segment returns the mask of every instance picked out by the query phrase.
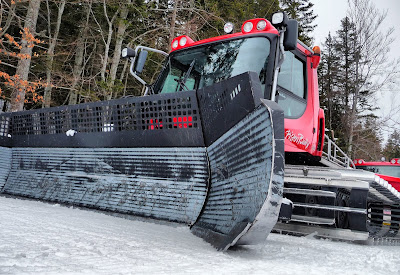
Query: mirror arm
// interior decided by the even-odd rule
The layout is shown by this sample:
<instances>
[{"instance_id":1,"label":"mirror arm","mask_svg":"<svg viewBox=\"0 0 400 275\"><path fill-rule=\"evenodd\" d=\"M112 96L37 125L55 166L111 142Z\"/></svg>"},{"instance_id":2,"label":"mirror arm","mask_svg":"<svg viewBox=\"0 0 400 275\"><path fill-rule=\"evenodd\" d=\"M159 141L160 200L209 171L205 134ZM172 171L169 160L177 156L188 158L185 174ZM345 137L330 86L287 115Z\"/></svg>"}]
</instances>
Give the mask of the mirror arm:
<instances>
[{"instance_id":1,"label":"mirror arm","mask_svg":"<svg viewBox=\"0 0 400 275\"><path fill-rule=\"evenodd\" d=\"M147 95L149 91L148 85L146 81L145 81L138 75L136 73L134 69L136 59L138 56L139 49L140 50L145 50L150 51L161 54L165 56L169 56L167 55L169 54L163 51L152 48L147 47L138 45L135 49L135 56L130 58L131 63L130 68L130 74L134 77L142 84L146 87L144 95Z\"/></svg>"},{"instance_id":2,"label":"mirror arm","mask_svg":"<svg viewBox=\"0 0 400 275\"><path fill-rule=\"evenodd\" d=\"M136 56L137 56L139 50L146 50L161 54L165 56L168 56L168 53L164 52L164 51L148 47L142 46L141 47L140 45L135 48Z\"/></svg>"},{"instance_id":3,"label":"mirror arm","mask_svg":"<svg viewBox=\"0 0 400 275\"><path fill-rule=\"evenodd\" d=\"M131 62L130 69L130 74L136 78L140 83L146 87L144 94L144 96L147 95L149 90L148 85L142 78L138 76L134 70L135 58L133 57L134 58L130 58Z\"/></svg>"},{"instance_id":4,"label":"mirror arm","mask_svg":"<svg viewBox=\"0 0 400 275\"><path fill-rule=\"evenodd\" d=\"M279 32L279 43L276 52L276 60L278 60L278 64L277 62L274 72L274 75L272 88L271 97L270 101L275 101L276 97L277 86L279 70L285 58L285 52L283 43L284 39L284 36L286 28L284 26Z\"/></svg>"}]
</instances>

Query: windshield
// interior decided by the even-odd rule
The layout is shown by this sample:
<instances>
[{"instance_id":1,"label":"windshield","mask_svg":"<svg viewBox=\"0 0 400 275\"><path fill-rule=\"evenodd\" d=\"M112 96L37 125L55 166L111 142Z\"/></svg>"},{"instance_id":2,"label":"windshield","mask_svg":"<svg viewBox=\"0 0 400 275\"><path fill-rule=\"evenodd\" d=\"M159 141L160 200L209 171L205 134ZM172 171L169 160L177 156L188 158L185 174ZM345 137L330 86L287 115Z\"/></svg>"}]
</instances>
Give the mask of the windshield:
<instances>
[{"instance_id":1,"label":"windshield","mask_svg":"<svg viewBox=\"0 0 400 275\"><path fill-rule=\"evenodd\" d=\"M400 178L400 166L357 166L357 168L373 172L377 174L385 175L389 176L396 177Z\"/></svg>"},{"instance_id":2,"label":"windshield","mask_svg":"<svg viewBox=\"0 0 400 275\"><path fill-rule=\"evenodd\" d=\"M252 38L240 39L210 44L182 51L171 55L167 61L166 67L155 85L154 90L155 93L171 93L183 90L190 90L202 88L243 73L249 71L258 72L263 89L265 85L265 78L270 50L270 43L268 39L264 37L254 37Z\"/></svg>"}]
</instances>

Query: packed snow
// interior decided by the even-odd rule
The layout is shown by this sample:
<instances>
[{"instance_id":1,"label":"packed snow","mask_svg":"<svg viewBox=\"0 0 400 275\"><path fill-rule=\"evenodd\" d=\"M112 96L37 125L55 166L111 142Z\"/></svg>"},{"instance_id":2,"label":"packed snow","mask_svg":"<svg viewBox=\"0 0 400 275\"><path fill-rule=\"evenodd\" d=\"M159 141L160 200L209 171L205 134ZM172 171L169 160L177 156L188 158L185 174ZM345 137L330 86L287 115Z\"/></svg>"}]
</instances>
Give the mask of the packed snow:
<instances>
[{"instance_id":1,"label":"packed snow","mask_svg":"<svg viewBox=\"0 0 400 275\"><path fill-rule=\"evenodd\" d=\"M266 242L256 246L244 246L223 252L219 252L201 239L191 234L190 229L185 225L121 216L112 215L102 212L34 201L1 196L0 204L0 274L23 274L30 273L51 274L74 274L78 273L95 274L176 274L188 273L215 274L375 274L400 274L400 246L368 246L313 238L312 236L304 237L270 234Z\"/></svg>"}]
</instances>

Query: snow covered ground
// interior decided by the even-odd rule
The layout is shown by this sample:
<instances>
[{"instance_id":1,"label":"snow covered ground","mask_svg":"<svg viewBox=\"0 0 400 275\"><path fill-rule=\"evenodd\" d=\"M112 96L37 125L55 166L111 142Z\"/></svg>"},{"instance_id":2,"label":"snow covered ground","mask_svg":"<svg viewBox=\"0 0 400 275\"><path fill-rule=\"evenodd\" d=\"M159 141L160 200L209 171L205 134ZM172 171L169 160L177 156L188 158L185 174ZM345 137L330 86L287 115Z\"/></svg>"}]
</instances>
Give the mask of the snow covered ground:
<instances>
[{"instance_id":1,"label":"snow covered ground","mask_svg":"<svg viewBox=\"0 0 400 275\"><path fill-rule=\"evenodd\" d=\"M400 246L368 246L314 239L310 237L297 237L271 234L265 244L257 246L245 246L224 252L219 252L201 239L192 235L188 227L169 223L151 222L144 222L138 219L129 219L112 216L98 212L27 200L4 197L0 197L0 274L24 274L29 273L52 274L74 274L78 273L95 274L178 274L186 273L207 274L361 274L400 274Z\"/></svg>"}]
</instances>

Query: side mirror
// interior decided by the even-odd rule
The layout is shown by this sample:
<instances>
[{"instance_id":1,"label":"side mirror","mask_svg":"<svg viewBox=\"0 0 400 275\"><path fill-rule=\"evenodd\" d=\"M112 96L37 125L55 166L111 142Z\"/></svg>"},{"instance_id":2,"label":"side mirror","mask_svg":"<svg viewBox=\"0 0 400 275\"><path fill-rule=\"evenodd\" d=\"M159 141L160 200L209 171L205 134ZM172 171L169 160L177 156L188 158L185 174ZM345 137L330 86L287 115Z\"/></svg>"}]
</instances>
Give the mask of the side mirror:
<instances>
[{"instance_id":1,"label":"side mirror","mask_svg":"<svg viewBox=\"0 0 400 275\"><path fill-rule=\"evenodd\" d=\"M285 51L295 50L297 46L298 32L298 24L297 20L293 19L289 19L288 21L287 19L287 24L284 39L283 44Z\"/></svg>"},{"instance_id":2,"label":"side mirror","mask_svg":"<svg viewBox=\"0 0 400 275\"><path fill-rule=\"evenodd\" d=\"M137 62L135 68L135 72L138 74L142 73L145 63L146 60L148 55L148 51L144 50L140 51Z\"/></svg>"}]
</instances>

